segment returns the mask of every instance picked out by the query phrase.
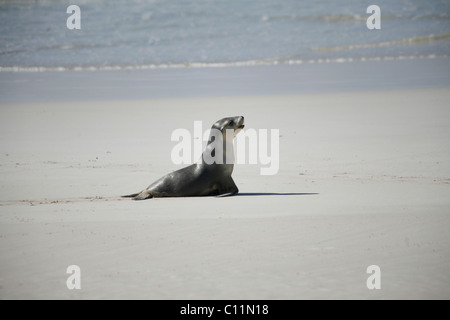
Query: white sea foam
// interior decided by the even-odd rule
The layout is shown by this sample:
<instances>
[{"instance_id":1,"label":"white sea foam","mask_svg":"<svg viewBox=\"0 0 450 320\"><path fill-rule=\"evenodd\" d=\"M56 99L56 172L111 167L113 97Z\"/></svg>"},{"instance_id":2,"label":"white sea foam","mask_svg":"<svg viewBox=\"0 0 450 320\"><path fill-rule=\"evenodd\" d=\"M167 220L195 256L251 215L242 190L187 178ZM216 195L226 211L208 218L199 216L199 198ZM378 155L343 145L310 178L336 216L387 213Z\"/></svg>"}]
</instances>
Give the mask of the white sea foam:
<instances>
[{"instance_id":1,"label":"white sea foam","mask_svg":"<svg viewBox=\"0 0 450 320\"><path fill-rule=\"evenodd\" d=\"M55 67L39 66L31 66L23 67L19 66L7 67L0 66L0 72L54 72L77 71L100 71L135 70L179 69L188 68L214 68L237 67L267 66L280 65L318 64L327 63L348 63L360 61L362 62L367 61L411 60L416 59L425 59L448 58L450 54L444 55L432 54L428 55L390 56L382 57L338 58L316 59L301 60L301 59L270 59L229 62L205 63L199 62L185 63L163 64L133 65L89 66L74 66L70 67L60 66Z\"/></svg>"}]
</instances>

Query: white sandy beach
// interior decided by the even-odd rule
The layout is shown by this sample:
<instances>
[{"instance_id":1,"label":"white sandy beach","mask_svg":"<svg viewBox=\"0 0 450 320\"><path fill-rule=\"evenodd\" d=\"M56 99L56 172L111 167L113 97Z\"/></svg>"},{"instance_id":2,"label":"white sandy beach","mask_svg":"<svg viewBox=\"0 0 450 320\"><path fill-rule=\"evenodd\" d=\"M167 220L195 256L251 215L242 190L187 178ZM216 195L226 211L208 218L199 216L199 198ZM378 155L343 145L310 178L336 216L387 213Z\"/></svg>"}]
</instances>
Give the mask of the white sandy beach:
<instances>
[{"instance_id":1,"label":"white sandy beach","mask_svg":"<svg viewBox=\"0 0 450 320\"><path fill-rule=\"evenodd\" d=\"M0 1L0 299L127 299L200 300L335 299L450 299L450 1L385 0L369 3L353 0L320 2L263 0L253 1L200 1L84 0L75 2L53 1ZM233 197L162 198L135 202L120 196L139 192L161 177L182 167L170 155L179 142L170 140L176 129L186 129L195 136L195 121L202 121L203 132L220 118L245 116L245 132L279 132L279 164L269 145L275 175L260 175L267 164L236 163L232 177L241 192ZM80 268L81 289L69 290L67 268L74 265ZM237 148L237 160L252 150L247 139L247 148ZM381 273L366 273L374 265ZM371 291L370 284L382 286Z\"/></svg>"},{"instance_id":2,"label":"white sandy beach","mask_svg":"<svg viewBox=\"0 0 450 320\"><path fill-rule=\"evenodd\" d=\"M134 100L8 103L0 104L0 299L303 299L450 299L450 293L450 107L450 89L386 90L315 94ZM280 128L280 170L276 176L260 176L260 165L236 165L233 175L241 195L225 198L185 198L155 199L138 202L117 197L139 191L164 174L179 168L171 162L170 153L175 143L170 141L171 132L179 127L192 130L194 120L202 120L206 127L222 117L244 115L247 128ZM68 290L66 269L70 264L81 267L81 290ZM377 264L381 269L381 290L368 290L366 268Z\"/></svg>"}]
</instances>

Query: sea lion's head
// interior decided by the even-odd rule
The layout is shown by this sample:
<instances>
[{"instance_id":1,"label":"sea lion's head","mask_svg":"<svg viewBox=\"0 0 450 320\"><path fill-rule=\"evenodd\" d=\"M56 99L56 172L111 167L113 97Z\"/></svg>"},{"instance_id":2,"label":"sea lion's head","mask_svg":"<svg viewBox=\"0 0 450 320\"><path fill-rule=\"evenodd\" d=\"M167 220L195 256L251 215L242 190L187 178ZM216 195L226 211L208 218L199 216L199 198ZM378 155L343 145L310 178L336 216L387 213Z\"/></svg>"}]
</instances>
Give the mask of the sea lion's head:
<instances>
[{"instance_id":1,"label":"sea lion's head","mask_svg":"<svg viewBox=\"0 0 450 320\"><path fill-rule=\"evenodd\" d=\"M219 120L215 123L213 125L211 129L216 129L220 131L224 134L229 130L234 130L234 137L245 127L244 124L244 117L242 116L238 116L234 117L229 117Z\"/></svg>"},{"instance_id":2,"label":"sea lion's head","mask_svg":"<svg viewBox=\"0 0 450 320\"><path fill-rule=\"evenodd\" d=\"M233 138L244 128L244 116L237 116L235 117L229 117L219 120L213 124L207 146L202 156L203 162L210 164L224 164L229 167L230 173L231 174L234 162Z\"/></svg>"}]
</instances>

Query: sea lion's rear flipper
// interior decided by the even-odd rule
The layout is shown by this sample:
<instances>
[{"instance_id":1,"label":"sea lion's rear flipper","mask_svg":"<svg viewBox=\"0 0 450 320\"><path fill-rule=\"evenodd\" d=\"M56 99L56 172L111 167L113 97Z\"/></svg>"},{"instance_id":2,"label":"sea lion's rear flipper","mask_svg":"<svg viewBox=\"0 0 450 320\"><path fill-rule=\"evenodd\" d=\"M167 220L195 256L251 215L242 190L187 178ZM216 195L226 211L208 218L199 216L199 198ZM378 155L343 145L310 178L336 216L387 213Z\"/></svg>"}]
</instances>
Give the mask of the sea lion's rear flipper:
<instances>
[{"instance_id":1,"label":"sea lion's rear flipper","mask_svg":"<svg viewBox=\"0 0 450 320\"><path fill-rule=\"evenodd\" d=\"M129 195L122 196L122 197L127 198L132 198L132 200L143 200L153 198L153 196L148 190L144 190L141 192Z\"/></svg>"},{"instance_id":2,"label":"sea lion's rear flipper","mask_svg":"<svg viewBox=\"0 0 450 320\"><path fill-rule=\"evenodd\" d=\"M139 192L137 193L132 194L128 195L124 195L120 197L124 198L133 198L139 195L141 193Z\"/></svg>"},{"instance_id":3,"label":"sea lion's rear flipper","mask_svg":"<svg viewBox=\"0 0 450 320\"><path fill-rule=\"evenodd\" d=\"M153 198L153 196L150 191L146 190L143 191L136 196L131 199L135 200L143 200Z\"/></svg>"}]
</instances>

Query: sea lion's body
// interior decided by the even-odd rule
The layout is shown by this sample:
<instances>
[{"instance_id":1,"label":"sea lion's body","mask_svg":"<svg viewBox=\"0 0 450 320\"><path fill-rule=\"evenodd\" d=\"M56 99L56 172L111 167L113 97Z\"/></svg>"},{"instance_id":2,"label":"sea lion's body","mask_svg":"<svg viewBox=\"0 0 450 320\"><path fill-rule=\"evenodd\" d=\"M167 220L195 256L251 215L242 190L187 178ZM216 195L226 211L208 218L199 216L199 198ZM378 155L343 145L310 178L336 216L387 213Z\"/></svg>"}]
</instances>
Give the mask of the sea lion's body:
<instances>
[{"instance_id":1,"label":"sea lion's body","mask_svg":"<svg viewBox=\"0 0 450 320\"><path fill-rule=\"evenodd\" d=\"M244 126L244 117L234 117L218 120L211 128L220 133L213 138L213 131L206 147L199 162L170 173L151 184L148 188L139 193L134 194L124 197L130 197L136 200L142 200L157 197L182 197L205 196L224 196L233 195L239 192L239 191L231 176L234 167L233 163L227 163L226 159L234 159L234 152L232 139ZM208 158L215 155L215 148L219 145L223 145L223 154L220 161L211 162ZM226 130L233 130L233 137L226 134Z\"/></svg>"}]
</instances>

